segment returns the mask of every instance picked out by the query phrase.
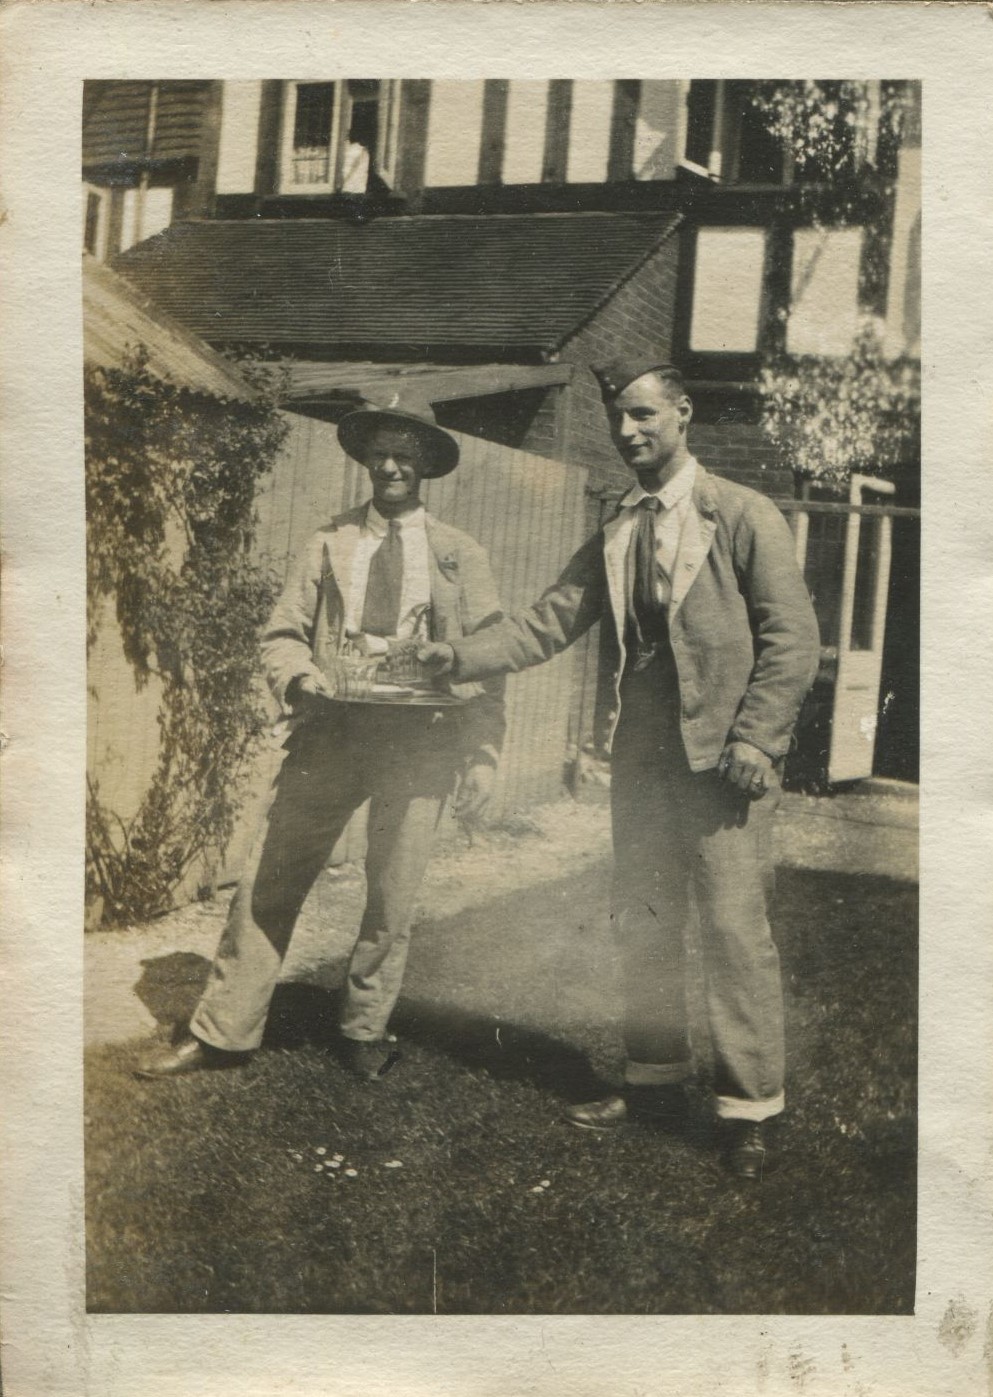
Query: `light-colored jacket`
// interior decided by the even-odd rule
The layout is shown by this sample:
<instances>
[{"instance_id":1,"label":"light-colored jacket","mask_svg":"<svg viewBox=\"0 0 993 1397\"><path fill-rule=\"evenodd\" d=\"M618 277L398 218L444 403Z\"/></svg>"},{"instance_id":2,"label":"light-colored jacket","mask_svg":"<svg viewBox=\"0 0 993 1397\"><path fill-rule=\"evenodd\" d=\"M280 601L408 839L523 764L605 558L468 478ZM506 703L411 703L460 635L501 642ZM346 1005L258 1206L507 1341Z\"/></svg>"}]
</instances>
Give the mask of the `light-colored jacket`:
<instances>
[{"instance_id":1,"label":"light-colored jacket","mask_svg":"<svg viewBox=\"0 0 993 1397\"><path fill-rule=\"evenodd\" d=\"M668 609L669 635L679 680L682 737L691 770L713 768L728 741L750 742L776 760L787 752L802 701L816 674L819 655L818 629L810 599L796 564L792 533L777 507L763 495L719 478L698 466L693 489L693 505L683 529L672 578L672 594ZM602 619L601 660L603 670L596 722L598 744L609 749L620 714L620 682L625 664L625 559L630 537L630 521L621 513L581 547L537 604L473 637L455 642L455 678L459 681L523 669L553 657Z\"/></svg>"},{"instance_id":2,"label":"light-colored jacket","mask_svg":"<svg viewBox=\"0 0 993 1397\"><path fill-rule=\"evenodd\" d=\"M309 675L321 681L327 661L341 652L345 623L345 593L367 506L362 505L338 516L314 534L294 564L262 638L262 659L268 683L280 706L287 709L286 690L293 678ZM486 554L476 540L427 514L425 520L429 557L431 604L430 635L433 640L452 641L498 622L503 613ZM495 758L500 752L504 731L503 681L492 680L452 686L452 692L469 701L459 710L464 741L471 754Z\"/></svg>"}]
</instances>

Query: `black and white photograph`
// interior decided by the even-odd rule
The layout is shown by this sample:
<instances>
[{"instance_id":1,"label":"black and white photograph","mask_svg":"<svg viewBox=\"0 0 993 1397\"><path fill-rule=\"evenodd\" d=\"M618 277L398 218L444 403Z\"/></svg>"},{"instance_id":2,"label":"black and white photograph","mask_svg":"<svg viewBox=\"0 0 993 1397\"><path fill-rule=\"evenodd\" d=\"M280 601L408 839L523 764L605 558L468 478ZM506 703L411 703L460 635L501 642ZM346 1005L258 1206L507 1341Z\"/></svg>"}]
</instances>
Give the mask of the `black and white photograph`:
<instances>
[{"instance_id":1,"label":"black and white photograph","mask_svg":"<svg viewBox=\"0 0 993 1397\"><path fill-rule=\"evenodd\" d=\"M87 1302L91 1311L472 1314L910 1313L915 1285L916 856L920 503L920 84L912 80L355 80L87 81L82 116L89 716L87 776Z\"/></svg>"},{"instance_id":2,"label":"black and white photograph","mask_svg":"<svg viewBox=\"0 0 993 1397\"><path fill-rule=\"evenodd\" d=\"M19 1397L976 1397L988 1387L993 1340L988 770L989 378L993 365L988 14L978 5L706 0L10 0L0 7L0 530L0 858L4 959L0 1373Z\"/></svg>"}]
</instances>

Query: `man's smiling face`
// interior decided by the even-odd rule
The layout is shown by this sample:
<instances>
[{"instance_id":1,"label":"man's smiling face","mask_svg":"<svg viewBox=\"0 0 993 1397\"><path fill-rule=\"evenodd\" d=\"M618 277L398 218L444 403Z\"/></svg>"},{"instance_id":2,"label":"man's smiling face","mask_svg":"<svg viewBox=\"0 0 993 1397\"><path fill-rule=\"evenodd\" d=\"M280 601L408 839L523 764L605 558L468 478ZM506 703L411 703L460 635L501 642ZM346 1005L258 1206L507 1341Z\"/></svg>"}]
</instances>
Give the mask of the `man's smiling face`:
<instances>
[{"instance_id":1,"label":"man's smiling face","mask_svg":"<svg viewBox=\"0 0 993 1397\"><path fill-rule=\"evenodd\" d=\"M369 474L373 490L374 504L384 512L396 512L418 503L420 483L425 465L422 455L423 447L415 435L400 428L380 427L372 433L364 455L364 465Z\"/></svg>"},{"instance_id":2,"label":"man's smiling face","mask_svg":"<svg viewBox=\"0 0 993 1397\"><path fill-rule=\"evenodd\" d=\"M686 428L693 413L689 398L676 386L661 379L654 373L646 373L629 384L606 407L613 443L627 466L639 476L654 482L671 473L671 468L678 468L686 458Z\"/></svg>"}]
</instances>

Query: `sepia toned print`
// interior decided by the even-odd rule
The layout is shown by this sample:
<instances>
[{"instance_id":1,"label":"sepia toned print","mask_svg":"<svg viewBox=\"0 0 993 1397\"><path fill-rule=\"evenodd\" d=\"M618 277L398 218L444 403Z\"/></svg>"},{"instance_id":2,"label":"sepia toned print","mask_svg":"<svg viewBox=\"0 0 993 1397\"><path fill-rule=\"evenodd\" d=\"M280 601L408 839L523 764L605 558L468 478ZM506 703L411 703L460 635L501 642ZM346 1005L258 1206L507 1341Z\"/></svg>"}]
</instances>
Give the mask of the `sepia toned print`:
<instances>
[{"instance_id":1,"label":"sepia toned print","mask_svg":"<svg viewBox=\"0 0 993 1397\"><path fill-rule=\"evenodd\" d=\"M381 79L91 81L84 85L82 151L89 598L87 791L87 1306L93 1313L472 1314L911 1314L915 1281L921 135L919 84L910 81ZM573 566L626 528L613 606ZM711 828L736 852L684 902ZM684 625L696 663L694 695L676 641ZM516 624L532 645L500 649ZM636 483L662 510L639 510Z\"/></svg>"}]
</instances>

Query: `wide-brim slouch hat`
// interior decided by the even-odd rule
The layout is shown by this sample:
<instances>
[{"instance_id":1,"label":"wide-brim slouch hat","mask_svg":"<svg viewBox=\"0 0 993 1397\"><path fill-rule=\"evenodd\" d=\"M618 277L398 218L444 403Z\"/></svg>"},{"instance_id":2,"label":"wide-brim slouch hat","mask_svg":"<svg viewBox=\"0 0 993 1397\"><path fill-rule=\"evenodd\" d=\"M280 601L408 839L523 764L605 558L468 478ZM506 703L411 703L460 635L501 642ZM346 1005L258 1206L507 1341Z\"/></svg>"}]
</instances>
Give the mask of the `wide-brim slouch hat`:
<instances>
[{"instance_id":1,"label":"wide-brim slouch hat","mask_svg":"<svg viewBox=\"0 0 993 1397\"><path fill-rule=\"evenodd\" d=\"M379 428L401 429L411 433L424 447L422 477L437 478L448 474L458 465L460 452L458 442L451 434L437 424L432 406L425 400L412 398L397 393L384 405L370 402L344 416L338 425L337 434L339 442L348 455L363 463L370 436Z\"/></svg>"}]
</instances>

